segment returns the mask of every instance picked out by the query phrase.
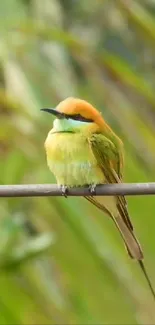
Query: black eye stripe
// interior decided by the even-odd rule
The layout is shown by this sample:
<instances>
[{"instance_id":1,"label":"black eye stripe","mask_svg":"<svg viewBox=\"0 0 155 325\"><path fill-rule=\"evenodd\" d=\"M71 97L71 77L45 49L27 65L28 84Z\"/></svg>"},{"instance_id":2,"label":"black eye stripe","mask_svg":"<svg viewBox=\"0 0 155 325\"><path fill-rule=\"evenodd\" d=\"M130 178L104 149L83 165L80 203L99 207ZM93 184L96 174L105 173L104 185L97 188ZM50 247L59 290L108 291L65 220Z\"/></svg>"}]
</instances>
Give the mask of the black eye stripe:
<instances>
[{"instance_id":1,"label":"black eye stripe","mask_svg":"<svg viewBox=\"0 0 155 325\"><path fill-rule=\"evenodd\" d=\"M90 123L94 121L91 119L84 118L84 117L79 114L74 114L76 115L67 115L66 118L75 120L79 121L86 122Z\"/></svg>"},{"instance_id":2,"label":"black eye stripe","mask_svg":"<svg viewBox=\"0 0 155 325\"><path fill-rule=\"evenodd\" d=\"M42 108L41 110L49 113L54 115L55 116L59 119L69 119L76 120L78 121L91 123L95 121L92 119L88 119L79 114L67 115L69 114L64 113L52 108Z\"/></svg>"}]
</instances>

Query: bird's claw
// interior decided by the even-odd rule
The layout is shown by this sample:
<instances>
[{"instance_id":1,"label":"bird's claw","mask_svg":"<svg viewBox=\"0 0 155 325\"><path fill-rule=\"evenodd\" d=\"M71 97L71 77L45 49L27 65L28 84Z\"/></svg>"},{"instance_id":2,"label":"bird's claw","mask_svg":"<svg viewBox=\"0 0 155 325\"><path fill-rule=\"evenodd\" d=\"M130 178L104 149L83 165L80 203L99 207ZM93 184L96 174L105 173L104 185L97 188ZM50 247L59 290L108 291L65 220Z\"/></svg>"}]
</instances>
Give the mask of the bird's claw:
<instances>
[{"instance_id":1,"label":"bird's claw","mask_svg":"<svg viewBox=\"0 0 155 325\"><path fill-rule=\"evenodd\" d=\"M96 184L93 184L89 185L89 190L92 195L96 195Z\"/></svg>"},{"instance_id":2,"label":"bird's claw","mask_svg":"<svg viewBox=\"0 0 155 325\"><path fill-rule=\"evenodd\" d=\"M68 187L65 185L60 185L61 192L62 196L65 196L63 197L67 198Z\"/></svg>"}]
</instances>

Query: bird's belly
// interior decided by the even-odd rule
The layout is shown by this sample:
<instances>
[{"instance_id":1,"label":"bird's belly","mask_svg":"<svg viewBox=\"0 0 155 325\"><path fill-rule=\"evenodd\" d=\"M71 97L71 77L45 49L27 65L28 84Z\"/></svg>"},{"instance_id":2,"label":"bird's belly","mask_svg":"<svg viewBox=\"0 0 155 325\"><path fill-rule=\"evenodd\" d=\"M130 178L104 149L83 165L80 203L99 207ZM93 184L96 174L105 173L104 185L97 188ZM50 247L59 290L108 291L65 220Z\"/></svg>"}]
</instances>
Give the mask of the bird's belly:
<instances>
[{"instance_id":1,"label":"bird's belly","mask_svg":"<svg viewBox=\"0 0 155 325\"><path fill-rule=\"evenodd\" d=\"M100 168L98 167L97 162L92 152L88 142L86 138L78 134L70 133L58 133L56 134L49 134L45 144L47 155L47 159L48 165L50 169L55 176L59 185L76 186L80 186L88 184L99 184L104 183L104 176Z\"/></svg>"}]
</instances>

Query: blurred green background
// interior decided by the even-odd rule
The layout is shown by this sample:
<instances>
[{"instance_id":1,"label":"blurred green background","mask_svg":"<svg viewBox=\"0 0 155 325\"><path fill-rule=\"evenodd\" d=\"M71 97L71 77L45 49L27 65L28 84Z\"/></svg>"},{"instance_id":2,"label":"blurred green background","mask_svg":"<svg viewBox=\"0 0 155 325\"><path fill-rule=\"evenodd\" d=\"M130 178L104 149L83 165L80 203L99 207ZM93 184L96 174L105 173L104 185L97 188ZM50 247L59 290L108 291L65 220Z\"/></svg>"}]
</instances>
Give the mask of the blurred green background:
<instances>
[{"instance_id":1,"label":"blurred green background","mask_svg":"<svg viewBox=\"0 0 155 325\"><path fill-rule=\"evenodd\" d=\"M142 182L155 181L155 0L23 0L6 0L0 2L0 154L0 184L56 183L47 167L44 146L45 137L52 126L52 118L39 111L43 107L53 107L60 101L69 96L79 97L87 100L104 113L104 117L124 141L126 153L125 182ZM145 280L136 262L129 259L123 247L121 238L111 221L82 198L20 198L0 199L0 324L155 324L155 305ZM139 239L144 250L146 266L155 288L155 200L153 196L145 197L129 197L129 210Z\"/></svg>"}]
</instances>

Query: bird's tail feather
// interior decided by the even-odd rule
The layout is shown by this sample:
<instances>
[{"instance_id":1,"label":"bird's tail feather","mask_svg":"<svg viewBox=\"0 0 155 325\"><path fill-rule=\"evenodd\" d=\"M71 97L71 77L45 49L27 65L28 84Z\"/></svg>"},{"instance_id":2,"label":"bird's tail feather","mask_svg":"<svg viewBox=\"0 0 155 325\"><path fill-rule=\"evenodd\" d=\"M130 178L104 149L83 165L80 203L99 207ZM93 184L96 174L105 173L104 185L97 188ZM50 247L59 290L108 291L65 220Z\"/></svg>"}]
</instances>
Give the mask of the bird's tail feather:
<instances>
[{"instance_id":1,"label":"bird's tail feather","mask_svg":"<svg viewBox=\"0 0 155 325\"><path fill-rule=\"evenodd\" d=\"M138 241L134 234L133 229L125 220L119 212L117 208L116 207L116 203L114 198L106 197L100 197L96 196L98 197L86 197L87 201L88 200L105 213L109 215L113 220L120 233L129 254L131 258L133 258L137 260L139 260L143 259L143 255L142 250ZM114 209L113 207L114 204Z\"/></svg>"},{"instance_id":2,"label":"bird's tail feather","mask_svg":"<svg viewBox=\"0 0 155 325\"><path fill-rule=\"evenodd\" d=\"M137 260L139 265L146 280L150 289L154 299L155 299L155 292L145 267L143 261L142 262L143 257L143 253L139 243L134 234L131 230L128 229L128 228L120 216L118 215L115 219L113 216L113 219L122 236L125 243L125 245L129 254L131 258L133 258Z\"/></svg>"},{"instance_id":3,"label":"bird's tail feather","mask_svg":"<svg viewBox=\"0 0 155 325\"><path fill-rule=\"evenodd\" d=\"M154 298L155 300L155 292L152 286L152 284L149 277L144 265L143 261L141 260L137 261L139 262L139 265L143 273L146 280L151 291Z\"/></svg>"},{"instance_id":4,"label":"bird's tail feather","mask_svg":"<svg viewBox=\"0 0 155 325\"><path fill-rule=\"evenodd\" d=\"M155 292L152 285L142 260L143 258L143 253L139 243L135 235L134 236L133 228L127 223L126 225L125 219L122 218L121 214L119 214L118 210L117 212L113 210L112 214L107 207L103 206L103 197L101 201L101 199L97 197L84 197L92 203L98 208L109 215L113 220L120 233L123 240L127 249L128 253L129 254L131 258L133 258L137 260L141 269L150 289L152 294L155 300Z\"/></svg>"},{"instance_id":5,"label":"bird's tail feather","mask_svg":"<svg viewBox=\"0 0 155 325\"><path fill-rule=\"evenodd\" d=\"M122 237L128 252L131 258L133 258L137 260L142 260L143 258L143 253L139 243L132 230L129 229L122 218L119 214L116 214L116 217L115 215L111 215L111 216L120 232L120 233Z\"/></svg>"}]
</instances>

